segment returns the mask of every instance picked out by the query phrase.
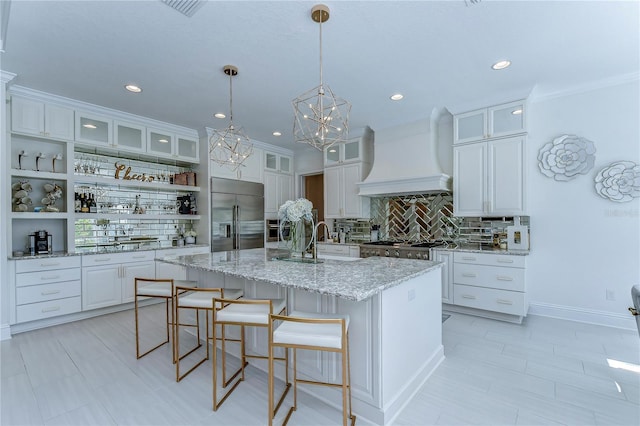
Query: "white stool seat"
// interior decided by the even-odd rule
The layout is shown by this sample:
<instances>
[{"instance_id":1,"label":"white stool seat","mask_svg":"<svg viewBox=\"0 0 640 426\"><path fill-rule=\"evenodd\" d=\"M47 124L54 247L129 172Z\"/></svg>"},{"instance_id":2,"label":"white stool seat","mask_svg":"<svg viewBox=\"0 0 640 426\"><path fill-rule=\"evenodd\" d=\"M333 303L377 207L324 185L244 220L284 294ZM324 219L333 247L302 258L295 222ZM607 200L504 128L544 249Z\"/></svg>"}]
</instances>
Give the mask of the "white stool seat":
<instances>
[{"instance_id":1,"label":"white stool seat","mask_svg":"<svg viewBox=\"0 0 640 426\"><path fill-rule=\"evenodd\" d=\"M178 299L177 306L180 308L189 308L212 309L212 299L215 297L220 297L219 293L212 294L212 292L203 291L188 294ZM239 299L243 294L243 290L237 289L224 289L224 299ZM215 307L220 308L220 305Z\"/></svg>"},{"instance_id":2,"label":"white stool seat","mask_svg":"<svg viewBox=\"0 0 640 426\"><path fill-rule=\"evenodd\" d=\"M171 283L168 281L164 282L160 282L154 283L148 285L142 286L138 289L137 296L161 297L172 297L172 290ZM194 288L197 287L197 281L177 280L173 280L174 286L178 286Z\"/></svg>"},{"instance_id":3,"label":"white stool seat","mask_svg":"<svg viewBox=\"0 0 640 426\"><path fill-rule=\"evenodd\" d=\"M244 323L263 324L268 325L270 316L269 304L263 303L261 304L231 304L216 312L216 321L219 322ZM286 306L286 299L272 299L273 313L280 313ZM225 299L231 299L225 291ZM245 300L253 300L251 299L242 299Z\"/></svg>"},{"instance_id":4,"label":"white stool seat","mask_svg":"<svg viewBox=\"0 0 640 426\"><path fill-rule=\"evenodd\" d=\"M277 327L273 333L273 343L280 344L309 346L342 349L342 328L340 323L312 323L289 321L285 321ZM345 331L348 330L349 322L350 318L348 314L335 314L315 313L294 311L288 316L311 319L345 319Z\"/></svg>"}]
</instances>

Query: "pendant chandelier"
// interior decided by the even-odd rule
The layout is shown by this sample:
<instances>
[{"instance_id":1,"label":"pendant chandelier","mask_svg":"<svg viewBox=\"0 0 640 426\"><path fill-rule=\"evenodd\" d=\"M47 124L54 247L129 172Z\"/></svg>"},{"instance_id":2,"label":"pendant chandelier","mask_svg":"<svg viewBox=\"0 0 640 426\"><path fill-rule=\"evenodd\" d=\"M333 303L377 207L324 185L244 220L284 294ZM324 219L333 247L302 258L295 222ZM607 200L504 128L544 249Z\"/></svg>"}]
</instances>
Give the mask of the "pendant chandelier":
<instances>
[{"instance_id":1,"label":"pendant chandelier","mask_svg":"<svg viewBox=\"0 0 640 426\"><path fill-rule=\"evenodd\" d=\"M312 7L311 18L320 25L320 85L299 96L292 101L294 112L294 141L300 143L307 143L320 151L337 143L342 143L346 141L348 133L348 120L351 107L349 102L334 95L330 88L323 83L322 57L322 23L329 19L329 8L322 4Z\"/></svg>"},{"instance_id":2,"label":"pendant chandelier","mask_svg":"<svg viewBox=\"0 0 640 426\"><path fill-rule=\"evenodd\" d=\"M219 165L228 167L235 171L241 166L245 167L244 162L253 152L253 145L241 127L235 127L233 123L232 100L232 78L238 74L238 68L232 65L227 65L223 67L224 73L229 76L230 98L229 118L230 122L228 127L222 130L214 130L209 139L209 149L210 159Z\"/></svg>"}]
</instances>

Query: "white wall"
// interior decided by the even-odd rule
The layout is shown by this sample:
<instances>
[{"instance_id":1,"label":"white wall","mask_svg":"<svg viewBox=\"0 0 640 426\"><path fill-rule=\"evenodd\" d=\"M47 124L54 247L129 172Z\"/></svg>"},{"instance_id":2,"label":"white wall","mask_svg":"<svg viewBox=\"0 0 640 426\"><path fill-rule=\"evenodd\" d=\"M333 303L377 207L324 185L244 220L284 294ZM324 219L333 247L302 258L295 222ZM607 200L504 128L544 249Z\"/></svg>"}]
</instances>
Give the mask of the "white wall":
<instances>
[{"instance_id":1,"label":"white wall","mask_svg":"<svg viewBox=\"0 0 640 426\"><path fill-rule=\"evenodd\" d=\"M528 164L528 203L531 220L531 254L528 261L527 283L531 304L530 312L621 326L635 327L627 310L631 303L630 290L632 285L640 283L640 198L623 204L601 198L594 190L594 179L599 170L615 161L628 160L640 164L640 85L637 78L612 86L559 96L533 98L529 109ZM586 175L581 175L570 182L558 182L539 173L537 157L539 149L546 143L563 134L574 134L591 140L597 148L595 167ZM615 300L606 300L607 289L613 291Z\"/></svg>"}]
</instances>

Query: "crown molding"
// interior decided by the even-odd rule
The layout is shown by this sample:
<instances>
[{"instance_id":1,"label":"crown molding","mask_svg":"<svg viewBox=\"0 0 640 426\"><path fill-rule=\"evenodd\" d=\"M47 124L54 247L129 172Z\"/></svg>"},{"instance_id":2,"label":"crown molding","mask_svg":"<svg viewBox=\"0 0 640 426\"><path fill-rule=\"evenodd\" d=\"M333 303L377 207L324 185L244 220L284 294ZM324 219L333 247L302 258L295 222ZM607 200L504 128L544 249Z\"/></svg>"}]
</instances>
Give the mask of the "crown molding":
<instances>
[{"instance_id":1,"label":"crown molding","mask_svg":"<svg viewBox=\"0 0 640 426\"><path fill-rule=\"evenodd\" d=\"M22 86L16 85L12 85L9 90L10 95L17 95L34 100L65 107L86 113L90 113L105 116L111 119L120 120L136 123L148 127L152 127L176 133L197 137L197 131L193 129L125 112L80 101Z\"/></svg>"},{"instance_id":2,"label":"crown molding","mask_svg":"<svg viewBox=\"0 0 640 426\"><path fill-rule=\"evenodd\" d=\"M537 85L532 92L531 97L531 101L532 103L548 101L554 99L588 92L640 81L640 72L634 72L632 73L624 74L590 82L585 84L577 85L564 89L555 91L543 92L539 91Z\"/></svg>"},{"instance_id":3,"label":"crown molding","mask_svg":"<svg viewBox=\"0 0 640 426\"><path fill-rule=\"evenodd\" d=\"M15 78L17 74L16 74L2 70L0 70L0 80L2 84L5 84L9 82Z\"/></svg>"}]
</instances>

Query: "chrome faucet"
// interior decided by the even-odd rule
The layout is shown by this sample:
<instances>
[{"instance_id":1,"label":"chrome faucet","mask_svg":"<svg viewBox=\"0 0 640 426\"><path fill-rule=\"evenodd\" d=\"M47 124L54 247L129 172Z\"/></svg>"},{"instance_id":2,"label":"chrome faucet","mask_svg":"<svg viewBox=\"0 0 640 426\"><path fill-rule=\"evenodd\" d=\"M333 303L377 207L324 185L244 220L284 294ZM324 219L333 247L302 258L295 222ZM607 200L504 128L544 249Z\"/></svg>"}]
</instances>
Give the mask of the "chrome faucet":
<instances>
[{"instance_id":1,"label":"chrome faucet","mask_svg":"<svg viewBox=\"0 0 640 426\"><path fill-rule=\"evenodd\" d=\"M323 221L320 221L316 224L315 229L313 235L313 259L316 260L317 258L317 237L318 231L321 225L324 225L325 227L326 232L325 237L326 235L325 241L327 241L329 236L330 236L330 230L327 223Z\"/></svg>"}]
</instances>

